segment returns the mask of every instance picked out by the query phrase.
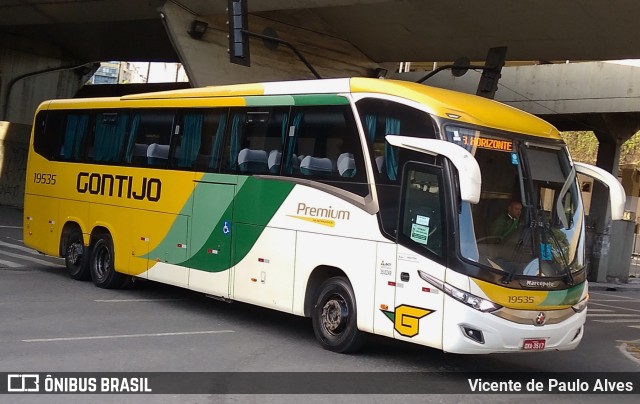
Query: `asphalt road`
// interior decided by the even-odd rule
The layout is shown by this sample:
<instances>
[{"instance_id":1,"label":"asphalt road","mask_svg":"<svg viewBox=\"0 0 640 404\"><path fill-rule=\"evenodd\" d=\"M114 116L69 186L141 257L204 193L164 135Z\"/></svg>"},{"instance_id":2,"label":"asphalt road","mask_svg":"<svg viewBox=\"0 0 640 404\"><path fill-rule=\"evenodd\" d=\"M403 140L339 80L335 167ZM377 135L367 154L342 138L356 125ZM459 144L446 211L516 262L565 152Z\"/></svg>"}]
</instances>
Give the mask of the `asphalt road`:
<instances>
[{"instance_id":1,"label":"asphalt road","mask_svg":"<svg viewBox=\"0 0 640 404\"><path fill-rule=\"evenodd\" d=\"M209 299L201 294L151 282L137 282L130 288L119 290L96 289L91 282L74 281L66 275L62 260L43 256L22 246L21 212L0 207L0 372L346 372L432 372L436 374L455 372L541 372L551 374L561 372L640 372L640 361L627 351L637 350L640 339L640 291L592 291L586 331L581 345L575 351L471 356L447 354L436 350L379 337L371 337L362 352L352 355L340 355L323 350L315 341L310 320L239 303L231 304ZM185 396L153 396L153 402L300 402L300 396L216 395L189 395ZM519 402L525 397L508 395L468 396L447 394L428 396L430 402ZM329 402L425 402L425 396L410 395L346 396L330 395ZM119 401L126 397L128 402L145 402L142 396L80 396L77 402L104 402ZM554 402L598 402L604 396L554 396ZM10 402L39 402L39 396L11 396ZM58 395L47 398L46 402L68 402L75 397ZM634 397L617 395L616 402L635 402ZM327 396L307 396L304 401L327 401ZM526 399L533 402L549 402L544 396L537 395Z\"/></svg>"}]
</instances>

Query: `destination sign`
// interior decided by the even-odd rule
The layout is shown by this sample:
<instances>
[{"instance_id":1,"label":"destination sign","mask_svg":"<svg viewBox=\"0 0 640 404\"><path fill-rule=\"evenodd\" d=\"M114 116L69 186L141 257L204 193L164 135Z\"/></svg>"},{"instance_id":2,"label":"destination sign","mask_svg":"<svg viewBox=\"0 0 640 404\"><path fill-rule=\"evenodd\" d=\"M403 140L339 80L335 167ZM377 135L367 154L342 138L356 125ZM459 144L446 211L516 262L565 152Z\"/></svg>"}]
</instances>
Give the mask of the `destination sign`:
<instances>
[{"instance_id":1,"label":"destination sign","mask_svg":"<svg viewBox=\"0 0 640 404\"><path fill-rule=\"evenodd\" d=\"M513 151L513 142L508 140L502 140L479 137L464 135L460 135L463 145L495 150L509 152Z\"/></svg>"}]
</instances>

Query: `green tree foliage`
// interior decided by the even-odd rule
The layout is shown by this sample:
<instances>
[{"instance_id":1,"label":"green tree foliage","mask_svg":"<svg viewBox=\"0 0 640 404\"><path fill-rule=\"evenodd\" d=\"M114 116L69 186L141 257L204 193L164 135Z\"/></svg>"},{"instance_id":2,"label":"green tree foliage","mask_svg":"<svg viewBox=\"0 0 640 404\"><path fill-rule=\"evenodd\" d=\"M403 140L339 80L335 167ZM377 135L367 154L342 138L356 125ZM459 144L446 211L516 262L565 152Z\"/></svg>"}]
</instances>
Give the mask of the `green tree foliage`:
<instances>
[{"instance_id":1,"label":"green tree foliage","mask_svg":"<svg viewBox=\"0 0 640 404\"><path fill-rule=\"evenodd\" d=\"M635 164L640 163L640 132L638 132L630 138L622 145L621 150L621 158L620 164Z\"/></svg>"},{"instance_id":2,"label":"green tree foliage","mask_svg":"<svg viewBox=\"0 0 640 404\"><path fill-rule=\"evenodd\" d=\"M562 132L561 135L565 142L566 142L573 160L590 164L595 164L597 157L598 141L593 132L587 131L573 131L569 132Z\"/></svg>"},{"instance_id":3,"label":"green tree foliage","mask_svg":"<svg viewBox=\"0 0 640 404\"><path fill-rule=\"evenodd\" d=\"M567 144L573 160L591 164L595 164L597 157L598 145L598 141L593 132L586 131L561 132L562 137ZM621 148L620 165L640 163L640 132L638 132L625 142Z\"/></svg>"}]
</instances>

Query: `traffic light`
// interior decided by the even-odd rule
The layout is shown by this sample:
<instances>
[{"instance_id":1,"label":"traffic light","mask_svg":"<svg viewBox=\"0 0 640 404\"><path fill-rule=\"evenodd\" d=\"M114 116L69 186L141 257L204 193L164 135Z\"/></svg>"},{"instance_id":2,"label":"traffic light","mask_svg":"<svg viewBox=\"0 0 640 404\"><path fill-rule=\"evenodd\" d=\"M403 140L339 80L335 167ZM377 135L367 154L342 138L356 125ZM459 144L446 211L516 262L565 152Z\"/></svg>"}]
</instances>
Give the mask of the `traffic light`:
<instances>
[{"instance_id":1,"label":"traffic light","mask_svg":"<svg viewBox=\"0 0 640 404\"><path fill-rule=\"evenodd\" d=\"M229 46L229 50L230 62L246 66L250 66L249 35L247 34L248 26L247 0L228 0L228 6L227 10L228 14Z\"/></svg>"},{"instance_id":2,"label":"traffic light","mask_svg":"<svg viewBox=\"0 0 640 404\"><path fill-rule=\"evenodd\" d=\"M478 86L476 95L491 99L493 99L498 88L498 82L501 76L501 70L504 65L506 59L507 47L495 47L489 49L489 50L481 78Z\"/></svg>"}]
</instances>

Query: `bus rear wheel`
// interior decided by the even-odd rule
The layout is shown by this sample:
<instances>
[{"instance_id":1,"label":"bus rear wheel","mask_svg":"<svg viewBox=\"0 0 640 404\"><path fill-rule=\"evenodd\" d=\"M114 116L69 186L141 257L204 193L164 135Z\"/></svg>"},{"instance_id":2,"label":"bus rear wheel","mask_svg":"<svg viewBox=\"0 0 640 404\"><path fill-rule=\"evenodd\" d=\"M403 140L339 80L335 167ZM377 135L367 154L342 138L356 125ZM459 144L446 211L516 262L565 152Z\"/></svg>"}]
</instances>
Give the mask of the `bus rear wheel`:
<instances>
[{"instance_id":1,"label":"bus rear wheel","mask_svg":"<svg viewBox=\"0 0 640 404\"><path fill-rule=\"evenodd\" d=\"M357 329L357 314L354 293L347 279L343 277L335 277L327 280L321 285L316 300L312 315L312 322L315 335L323 348L334 352L343 353L353 352L362 347L364 341L363 334Z\"/></svg>"},{"instance_id":2,"label":"bus rear wheel","mask_svg":"<svg viewBox=\"0 0 640 404\"><path fill-rule=\"evenodd\" d=\"M114 250L112 237L107 232L98 236L92 247L90 258L90 274L93 281L96 286L107 289L119 288L126 282L127 276L121 273L116 272L114 266Z\"/></svg>"},{"instance_id":3,"label":"bus rear wheel","mask_svg":"<svg viewBox=\"0 0 640 404\"><path fill-rule=\"evenodd\" d=\"M78 230L73 230L69 235L66 241L65 263L68 273L72 279L81 280L86 280L90 279L89 266L89 256L88 249L84 245L82 233Z\"/></svg>"}]
</instances>

